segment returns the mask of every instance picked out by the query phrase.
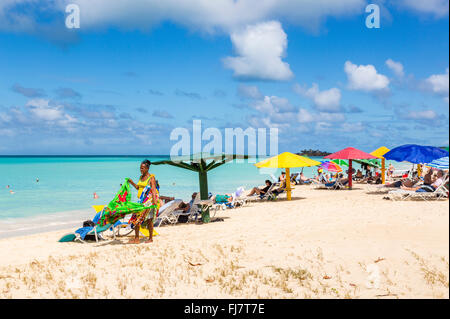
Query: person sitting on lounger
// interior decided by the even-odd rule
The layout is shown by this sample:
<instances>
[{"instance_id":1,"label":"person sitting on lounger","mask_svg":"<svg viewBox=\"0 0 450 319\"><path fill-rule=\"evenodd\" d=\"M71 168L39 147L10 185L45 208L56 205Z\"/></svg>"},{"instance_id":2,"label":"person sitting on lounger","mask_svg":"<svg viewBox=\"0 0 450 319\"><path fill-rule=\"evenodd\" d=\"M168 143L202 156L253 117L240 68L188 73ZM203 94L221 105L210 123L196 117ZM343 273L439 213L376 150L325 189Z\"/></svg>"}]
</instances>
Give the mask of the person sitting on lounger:
<instances>
[{"instance_id":1,"label":"person sitting on lounger","mask_svg":"<svg viewBox=\"0 0 450 319\"><path fill-rule=\"evenodd\" d=\"M299 176L299 173L292 173L290 178L291 182L292 183L297 184L297 180Z\"/></svg>"},{"instance_id":2,"label":"person sitting on lounger","mask_svg":"<svg viewBox=\"0 0 450 319\"><path fill-rule=\"evenodd\" d=\"M322 168L320 168L318 169L318 173L317 180L321 183L329 183L329 181L324 173Z\"/></svg>"},{"instance_id":3,"label":"person sitting on lounger","mask_svg":"<svg viewBox=\"0 0 450 319\"><path fill-rule=\"evenodd\" d=\"M183 213L187 213L190 209L192 206L195 199L197 195L197 192L194 192L191 197L191 201L190 199L189 203L181 202L177 209L179 209L183 211Z\"/></svg>"},{"instance_id":4,"label":"person sitting on lounger","mask_svg":"<svg viewBox=\"0 0 450 319\"><path fill-rule=\"evenodd\" d=\"M342 173L337 176L335 181L327 183L328 184L324 184L328 187L332 187L335 186L337 181L339 180L340 183L345 186L348 182L348 178L343 178L343 174Z\"/></svg>"},{"instance_id":5,"label":"person sitting on lounger","mask_svg":"<svg viewBox=\"0 0 450 319\"><path fill-rule=\"evenodd\" d=\"M306 184L310 184L312 181L312 179L306 177L302 171L298 176L296 180L296 184L301 184L299 185Z\"/></svg>"},{"instance_id":6,"label":"person sitting on lounger","mask_svg":"<svg viewBox=\"0 0 450 319\"><path fill-rule=\"evenodd\" d=\"M430 185L423 184L423 185L416 187L407 187L401 186L401 189L408 190L410 190L418 192L433 192L444 183L443 176L444 176L444 172L441 170L439 170L437 174L437 177L435 181Z\"/></svg>"},{"instance_id":7,"label":"person sitting on lounger","mask_svg":"<svg viewBox=\"0 0 450 319\"><path fill-rule=\"evenodd\" d=\"M431 185L433 182L433 171L430 167L423 177L424 185Z\"/></svg>"},{"instance_id":8,"label":"person sitting on lounger","mask_svg":"<svg viewBox=\"0 0 450 319\"><path fill-rule=\"evenodd\" d=\"M286 181L282 182L284 183L281 183L280 187L272 191L272 193L276 196L285 191L286 187Z\"/></svg>"},{"instance_id":9,"label":"person sitting on lounger","mask_svg":"<svg viewBox=\"0 0 450 319\"><path fill-rule=\"evenodd\" d=\"M255 187L253 188L248 195L249 196L255 195L256 194L261 196L266 194L269 189L272 185L272 182L270 180L266 180L265 183L266 186L265 187L260 189L261 188Z\"/></svg>"},{"instance_id":10,"label":"person sitting on lounger","mask_svg":"<svg viewBox=\"0 0 450 319\"><path fill-rule=\"evenodd\" d=\"M280 184L286 181L286 173L284 172L282 172L278 179L278 181Z\"/></svg>"},{"instance_id":11,"label":"person sitting on lounger","mask_svg":"<svg viewBox=\"0 0 450 319\"><path fill-rule=\"evenodd\" d=\"M358 169L356 174L355 177L356 180L360 180L364 178L362 171L359 169Z\"/></svg>"}]
</instances>

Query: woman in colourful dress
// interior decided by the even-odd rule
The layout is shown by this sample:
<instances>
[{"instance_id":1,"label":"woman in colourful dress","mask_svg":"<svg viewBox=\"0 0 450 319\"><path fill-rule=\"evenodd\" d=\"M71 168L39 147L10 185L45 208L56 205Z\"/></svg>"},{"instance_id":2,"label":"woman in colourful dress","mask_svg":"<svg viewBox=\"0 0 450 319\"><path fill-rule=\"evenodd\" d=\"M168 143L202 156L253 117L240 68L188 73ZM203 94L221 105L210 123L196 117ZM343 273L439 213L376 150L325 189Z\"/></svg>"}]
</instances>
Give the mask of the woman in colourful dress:
<instances>
[{"instance_id":1,"label":"woman in colourful dress","mask_svg":"<svg viewBox=\"0 0 450 319\"><path fill-rule=\"evenodd\" d=\"M133 214L129 222L134 225L135 233L135 238L130 240L129 243L139 243L139 231L142 224L146 224L149 231L149 238L146 243L152 242L153 230L153 221L156 217L160 206L159 193L156 184L156 180L154 175L149 173L149 169L151 164L150 160L144 160L140 166L141 175L137 184L130 179L128 179L129 183L138 190L138 194L137 194L139 201L145 205L147 202L156 207L157 208L150 208L137 214Z\"/></svg>"}]
</instances>

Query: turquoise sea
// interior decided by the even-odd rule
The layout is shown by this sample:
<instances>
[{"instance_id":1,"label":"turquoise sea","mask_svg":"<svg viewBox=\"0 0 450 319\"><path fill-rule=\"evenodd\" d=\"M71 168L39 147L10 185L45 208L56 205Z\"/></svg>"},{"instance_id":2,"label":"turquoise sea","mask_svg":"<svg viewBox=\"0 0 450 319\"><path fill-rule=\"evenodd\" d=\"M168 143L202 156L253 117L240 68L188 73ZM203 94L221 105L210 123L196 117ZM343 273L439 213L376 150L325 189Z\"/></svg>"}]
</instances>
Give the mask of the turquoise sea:
<instances>
[{"instance_id":1,"label":"turquoise sea","mask_svg":"<svg viewBox=\"0 0 450 319\"><path fill-rule=\"evenodd\" d=\"M0 157L0 237L15 235L26 235L30 233L78 226L81 222L94 216L92 205L107 204L115 195L124 179L128 177L137 182L140 174L139 170L140 162L145 159L156 161L169 158L164 156L132 156L128 157L86 156L73 156L71 157ZM241 162L230 162L208 173L209 191L215 194L231 193L241 186L247 190L255 186L263 184L265 179L270 179L270 173L278 177L281 170L259 170L253 165L255 160L250 162L241 160ZM169 196L189 200L192 193L198 190L198 175L194 172L166 165L151 165L151 171L159 181L161 195ZM314 174L315 168L304 168L305 174L311 178ZM93 197L94 191L98 196L98 200ZM294 169L290 172L297 172L302 169ZM132 197L136 198L135 189Z\"/></svg>"}]
</instances>

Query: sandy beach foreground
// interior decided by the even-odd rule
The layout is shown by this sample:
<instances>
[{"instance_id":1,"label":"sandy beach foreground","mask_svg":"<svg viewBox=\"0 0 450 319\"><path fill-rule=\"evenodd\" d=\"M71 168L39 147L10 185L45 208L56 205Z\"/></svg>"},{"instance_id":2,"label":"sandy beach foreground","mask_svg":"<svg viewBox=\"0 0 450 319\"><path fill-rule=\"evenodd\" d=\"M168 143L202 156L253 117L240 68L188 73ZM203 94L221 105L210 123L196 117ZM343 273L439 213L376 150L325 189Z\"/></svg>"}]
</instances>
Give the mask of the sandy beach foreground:
<instances>
[{"instance_id":1,"label":"sandy beach foreground","mask_svg":"<svg viewBox=\"0 0 450 319\"><path fill-rule=\"evenodd\" d=\"M281 198L275 202L251 203L241 208L217 212L217 216L224 220L203 225L187 224L157 228L159 234L152 244L127 245L127 238L99 243L57 243L60 236L74 229L0 240L0 298L449 298L449 201L430 202L394 202L382 199L383 195L367 195L362 188L348 191L313 190L305 186L296 186L293 192L293 201L289 202Z\"/></svg>"}]
</instances>

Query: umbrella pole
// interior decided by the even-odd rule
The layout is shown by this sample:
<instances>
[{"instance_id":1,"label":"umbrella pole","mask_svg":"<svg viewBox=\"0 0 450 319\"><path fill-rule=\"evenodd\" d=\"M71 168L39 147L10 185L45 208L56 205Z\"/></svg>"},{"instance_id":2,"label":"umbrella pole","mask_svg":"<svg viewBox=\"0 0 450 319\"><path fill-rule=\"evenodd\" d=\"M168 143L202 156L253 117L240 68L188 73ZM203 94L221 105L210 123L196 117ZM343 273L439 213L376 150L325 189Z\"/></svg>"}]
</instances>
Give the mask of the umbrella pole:
<instances>
[{"instance_id":1,"label":"umbrella pole","mask_svg":"<svg viewBox=\"0 0 450 319\"><path fill-rule=\"evenodd\" d=\"M287 196L287 200L291 200L291 195L290 178L290 169L288 168L286 168L286 184Z\"/></svg>"},{"instance_id":2,"label":"umbrella pole","mask_svg":"<svg viewBox=\"0 0 450 319\"><path fill-rule=\"evenodd\" d=\"M348 177L348 181L350 191L352 188L352 161L350 158L349 162Z\"/></svg>"},{"instance_id":3,"label":"umbrella pole","mask_svg":"<svg viewBox=\"0 0 450 319\"><path fill-rule=\"evenodd\" d=\"M385 164L385 158L382 158L382 169L381 167L382 175L382 182L383 186L385 184L386 176L385 171L386 173Z\"/></svg>"},{"instance_id":4,"label":"umbrella pole","mask_svg":"<svg viewBox=\"0 0 450 319\"><path fill-rule=\"evenodd\" d=\"M207 176L207 172L203 170L202 170L198 172L199 176L200 195L200 199L203 200L207 200L208 198L208 187ZM202 221L205 223L209 223L210 219L209 208L206 208L208 209L202 210Z\"/></svg>"}]
</instances>

